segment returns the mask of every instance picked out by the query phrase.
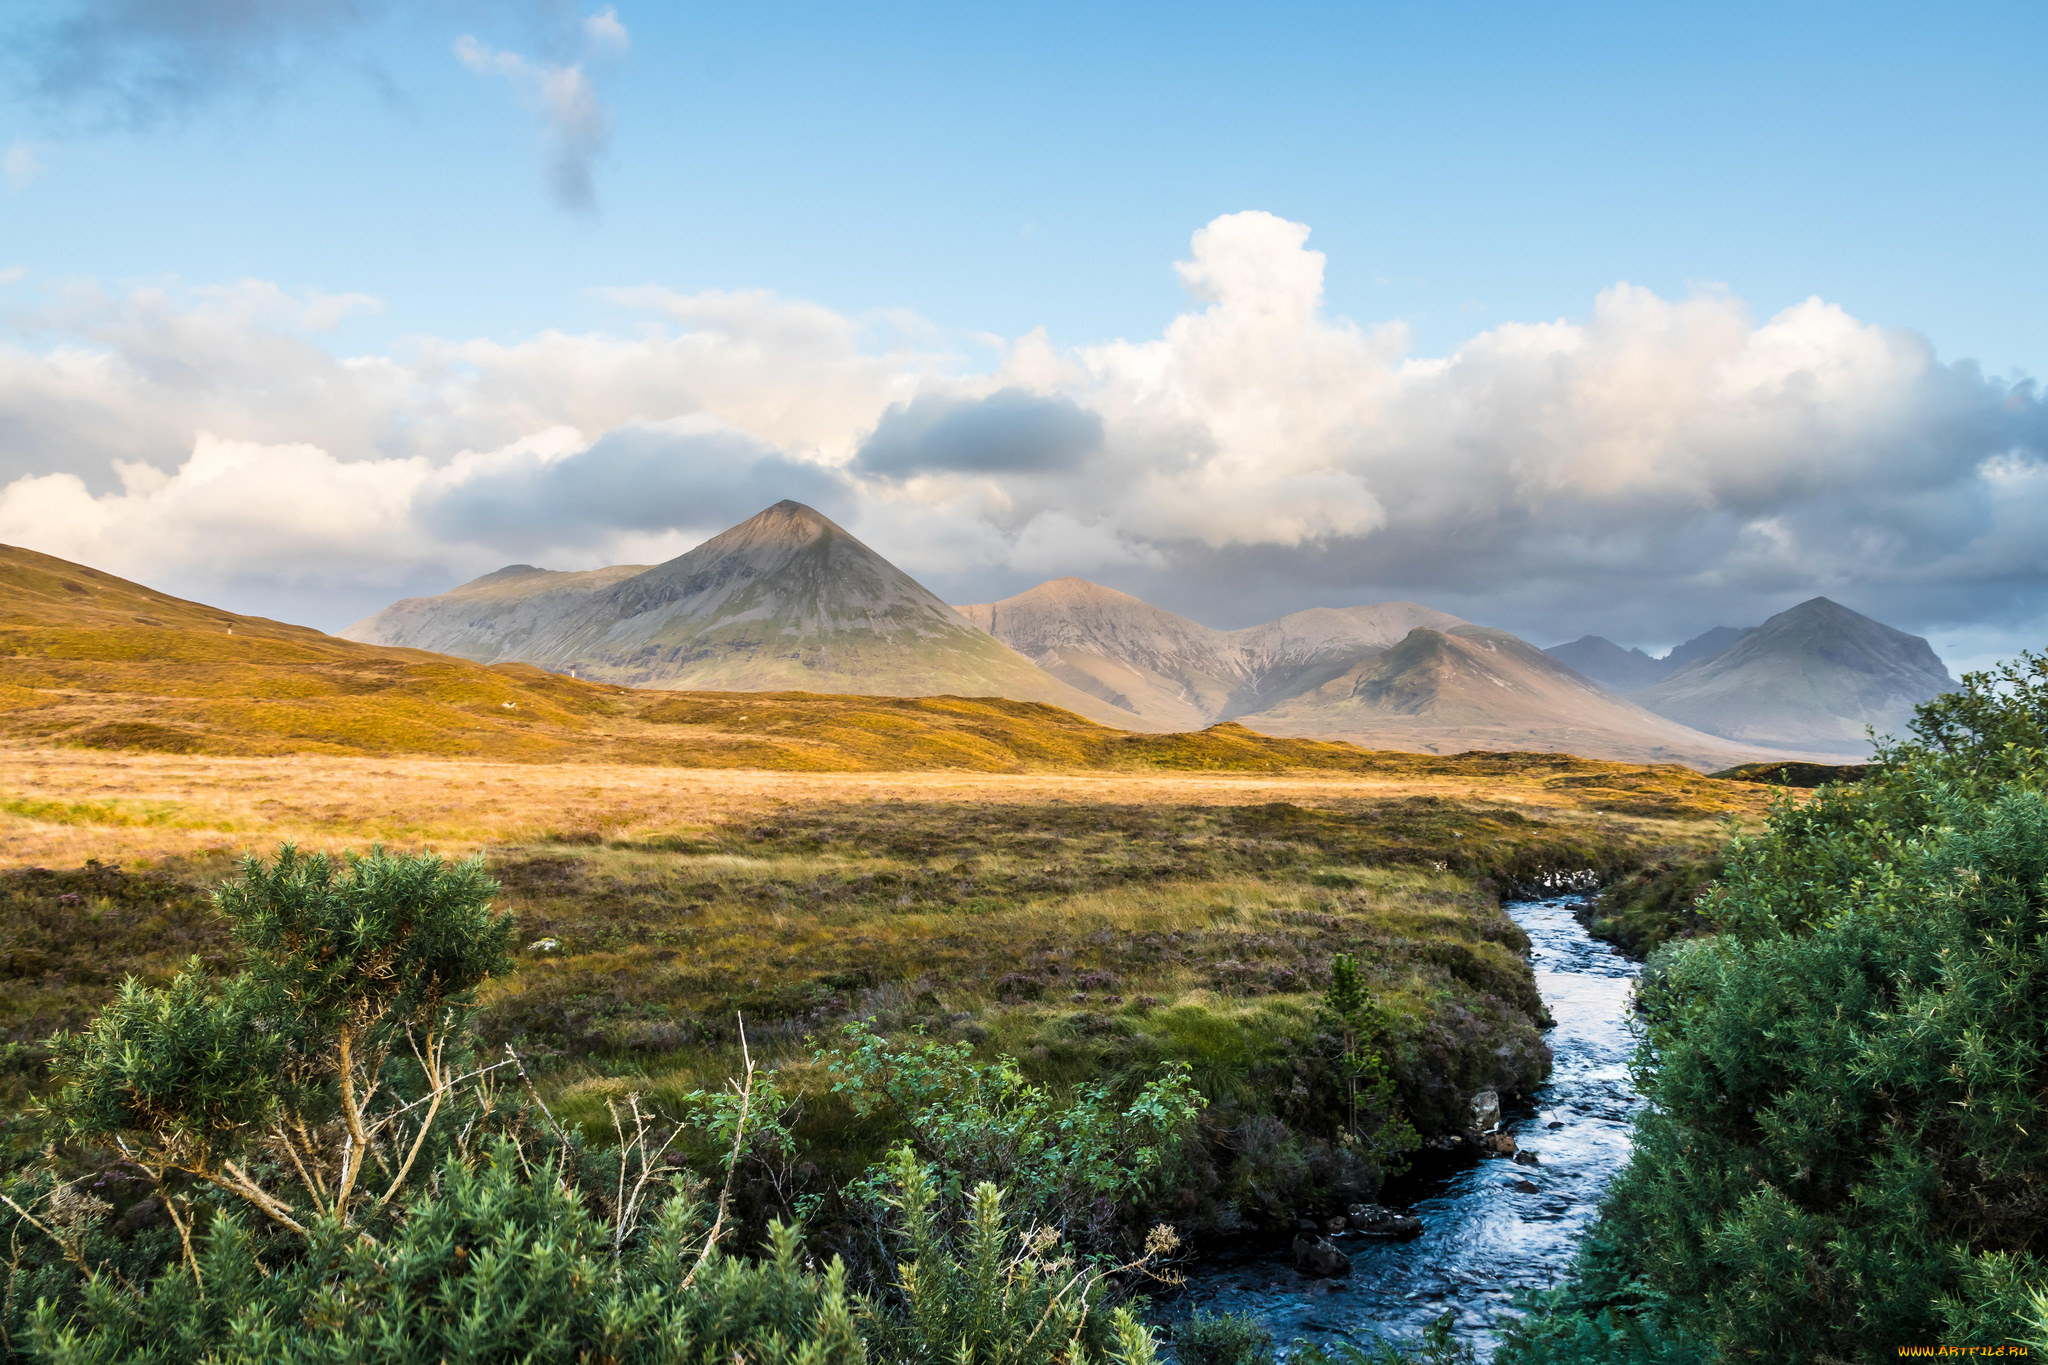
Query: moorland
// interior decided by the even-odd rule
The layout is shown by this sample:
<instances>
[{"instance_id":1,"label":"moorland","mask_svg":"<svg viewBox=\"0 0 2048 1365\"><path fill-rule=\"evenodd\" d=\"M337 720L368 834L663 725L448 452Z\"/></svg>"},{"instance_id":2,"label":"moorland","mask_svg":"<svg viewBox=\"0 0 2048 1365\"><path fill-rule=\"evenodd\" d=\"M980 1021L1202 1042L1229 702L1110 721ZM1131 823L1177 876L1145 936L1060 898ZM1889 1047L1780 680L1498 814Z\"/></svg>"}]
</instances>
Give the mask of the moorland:
<instances>
[{"instance_id":1,"label":"moorland","mask_svg":"<svg viewBox=\"0 0 2048 1365\"><path fill-rule=\"evenodd\" d=\"M2048 663L1970 677L1863 768L1769 762L1725 774L1534 753L1395 754L1220 725L1190 734L1129 734L1038 703L983 698L652 692L346 640L174 600L73 565L15 553L0 639L0 1193L13 1202L1 1350L32 1360L750 1359L837 1365L971 1355L1032 1365L1152 1365L1158 1343L1125 1304L1207 1243L1374 1201L1426 1145L1467 1142L1477 1096L1527 1094L1549 1070L1545 1010L1504 897L1531 887L1588 889L1593 930L1652 960L1644 981L1639 1150L1567 1284L1527 1302L1504 1359L1559 1360L1876 1359L1933 1333L2010 1343L2048 1322L2036 1248L2041 1182L2039 949ZM1272 1351L1245 1322L1218 1322L1174 1339L1187 1365L1259 1365ZM1466 1359L1447 1338L1414 1357L1363 1346L1343 1362Z\"/></svg>"}]
</instances>

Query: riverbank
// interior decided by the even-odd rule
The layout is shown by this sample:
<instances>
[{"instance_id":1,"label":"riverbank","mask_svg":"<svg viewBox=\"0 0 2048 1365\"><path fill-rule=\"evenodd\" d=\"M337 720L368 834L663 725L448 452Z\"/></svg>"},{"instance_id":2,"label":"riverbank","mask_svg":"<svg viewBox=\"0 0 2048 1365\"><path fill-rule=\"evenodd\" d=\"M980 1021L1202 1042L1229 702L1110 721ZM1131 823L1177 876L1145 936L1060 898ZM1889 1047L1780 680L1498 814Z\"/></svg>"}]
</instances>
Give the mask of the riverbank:
<instances>
[{"instance_id":1,"label":"riverbank","mask_svg":"<svg viewBox=\"0 0 2048 1365\"><path fill-rule=\"evenodd\" d=\"M1158 1320L1169 1328L1192 1312L1241 1314L1255 1318L1282 1344L1298 1340L1327 1344L1413 1338L1448 1310L1457 1334L1487 1356L1494 1347L1494 1324L1519 1291L1546 1287L1564 1273L1613 1176L1628 1159L1630 1125L1640 1103L1629 1085L1628 1062L1634 1046L1628 1003L1640 965L1590 936L1579 917L1585 898L1510 901L1505 911L1529 937L1531 972L1555 1026L1544 1035L1555 1058L1549 1079L1503 1113L1500 1128L1526 1156L1524 1162L1459 1154L1419 1160L1411 1175L1390 1186L1382 1201L1421 1219L1424 1231L1410 1241L1393 1241L1346 1233L1333 1239L1352 1258L1348 1276L1322 1277L1297 1270L1290 1237L1276 1237L1211 1251L1193 1267L1187 1288L1159 1306Z\"/></svg>"}]
</instances>

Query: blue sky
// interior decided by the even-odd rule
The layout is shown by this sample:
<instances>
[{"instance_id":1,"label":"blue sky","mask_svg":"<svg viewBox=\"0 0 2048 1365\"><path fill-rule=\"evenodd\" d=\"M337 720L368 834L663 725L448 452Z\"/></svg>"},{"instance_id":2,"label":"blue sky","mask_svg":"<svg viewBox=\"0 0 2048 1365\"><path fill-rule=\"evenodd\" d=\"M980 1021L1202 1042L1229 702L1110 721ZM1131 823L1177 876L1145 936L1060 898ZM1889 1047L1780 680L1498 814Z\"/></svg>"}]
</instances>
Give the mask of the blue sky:
<instances>
[{"instance_id":1,"label":"blue sky","mask_svg":"<svg viewBox=\"0 0 2048 1365\"><path fill-rule=\"evenodd\" d=\"M1175 267L1204 223L1250 209L1313 228L1325 319L1405 324L1405 357L1444 357L1504 325L1590 320L1600 294L1624 281L1666 301L1725 296L1758 325L1815 295L1859 323L1923 337L1943 375L1972 360L1996 383L1972 402L2009 411L2018 377L2048 375L2048 180L2038 170L2048 91L2040 73L2048 6L1791 5L738 6L287 0L250 23L247 0L67 0L9 9L10 99L0 110L0 259L8 330L24 361L83 349L147 370L129 351L143 292L194 318L211 292L267 281L289 298L362 294L375 304L238 320L253 340L191 362L245 414L284 383L259 374L270 337L346 359L416 364L422 340L518 347L550 332L615 341L706 324L608 290L761 291L847 319L866 354L917 353L877 404L948 383L977 398L1003 386L1066 391L1050 372L1018 382L1012 348L1037 327L1056 353L1161 337L1192 305ZM1613 593L1563 571L1540 603L1342 553L1342 541L1375 534L1364 514L1345 524L1252 534L1118 522L1124 556L1076 557L1072 571L1153 590L1187 580L1176 546L1207 545L1216 581L1176 607L1218 622L1373 591L1427 592L1540 635L1574 622L1653 645L1818 590L1948 637L1973 654L2002 651L2041 621L2043 567L2011 551L1914 578L1910 543L1824 571L1747 580L1707 569L1595 619ZM487 559L451 541L395 579L354 568L163 560L160 577L319 619ZM174 471L192 451L192 428L102 442L10 412L0 387L0 428L44 433L6 445L0 479L69 472L104 496L117 458ZM225 439L311 442L345 463L401 453L442 465L483 435L463 428L437 449L397 445L388 430L427 419L398 410L358 449L311 415L296 434L274 409L236 425L211 409L192 418ZM918 570L958 596L1015 589L1040 571L1020 524L982 517L1008 549L926 555ZM895 486L853 494L847 514L885 550L916 558L933 517L968 495ZM701 383L665 408L652 400L579 416L571 404L488 425L499 444L567 422L589 445L615 426L718 411ZM788 457L844 470L880 413L852 405L843 440L724 417ZM1954 468L2037 458L2033 408L2020 435L1956 447ZM574 203L549 176L566 128L591 199ZM540 81L573 70L586 103L550 119ZM1837 532L1862 544L1907 532L1846 521ZM715 531L682 515L660 549ZM1100 508L1043 506L1086 523ZM582 543L596 559L634 546Z\"/></svg>"},{"instance_id":2,"label":"blue sky","mask_svg":"<svg viewBox=\"0 0 2048 1365\"><path fill-rule=\"evenodd\" d=\"M1582 315L1596 291L1622 279L1670 293L1721 283L1765 313L1816 293L1866 319L1923 330L1946 357L2048 374L2048 181L2037 164L2048 125L2048 10L2039 5L1454 5L626 6L631 48L592 73L615 124L592 215L564 212L543 190L537 133L512 92L458 64L452 45L465 32L519 51L562 46L563 14L456 3L379 17L288 48L277 72L157 110L144 128L104 126L120 113L92 95L7 109L8 141L29 146L43 171L4 199L7 263L49 277L228 279L245 275L382 298L385 311L344 341L416 333L511 336L592 318L589 287L657 281L674 288L769 288L850 312L905 307L947 326L1016 335L1041 324L1067 342L1155 332L1180 305L1168 261L1196 223L1252 206L1311 223L1333 261L1328 303L1348 317L1409 319L1423 350L1445 350L1488 321Z\"/></svg>"}]
</instances>

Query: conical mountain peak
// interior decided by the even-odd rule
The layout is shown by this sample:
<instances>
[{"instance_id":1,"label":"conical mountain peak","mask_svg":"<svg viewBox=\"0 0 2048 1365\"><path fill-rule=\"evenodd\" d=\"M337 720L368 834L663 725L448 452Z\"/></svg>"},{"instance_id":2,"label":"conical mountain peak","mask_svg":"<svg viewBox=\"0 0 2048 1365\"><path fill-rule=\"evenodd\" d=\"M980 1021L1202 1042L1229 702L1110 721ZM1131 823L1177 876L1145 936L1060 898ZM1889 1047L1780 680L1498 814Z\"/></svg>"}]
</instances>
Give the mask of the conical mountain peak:
<instances>
[{"instance_id":1,"label":"conical mountain peak","mask_svg":"<svg viewBox=\"0 0 2048 1365\"><path fill-rule=\"evenodd\" d=\"M1112 724L1139 720L1061 683L968 622L931 592L815 508L785 499L664 564L564 575L536 571L499 579L499 590L482 595L469 586L439 597L401 602L349 631L355 639L438 650L486 662L524 662L587 679L640 687L719 690L793 690L909 696L952 694L1048 702Z\"/></svg>"}]
</instances>

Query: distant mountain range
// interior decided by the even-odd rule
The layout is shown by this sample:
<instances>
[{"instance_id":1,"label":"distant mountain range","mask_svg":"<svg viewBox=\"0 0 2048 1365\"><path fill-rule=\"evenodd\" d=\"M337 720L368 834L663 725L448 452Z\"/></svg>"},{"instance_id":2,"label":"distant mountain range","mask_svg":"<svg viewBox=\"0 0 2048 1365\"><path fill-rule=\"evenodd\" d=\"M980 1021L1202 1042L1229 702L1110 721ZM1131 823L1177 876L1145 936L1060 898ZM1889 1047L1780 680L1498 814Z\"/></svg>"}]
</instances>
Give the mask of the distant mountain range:
<instances>
[{"instance_id":1,"label":"distant mountain range","mask_svg":"<svg viewBox=\"0 0 2048 1365\"><path fill-rule=\"evenodd\" d=\"M1077 578L1055 579L1002 602L957 607L958 613L1055 676L1147 722L1185 729L1254 714L1342 675L1355 664L1392 646L1418 627L1448 629L1466 624L1454 616L1412 603L1398 602L1341 609L1321 608L1295 613L1265 624L1228 632L1212 629L1112 589Z\"/></svg>"},{"instance_id":2,"label":"distant mountain range","mask_svg":"<svg viewBox=\"0 0 2048 1365\"><path fill-rule=\"evenodd\" d=\"M998 769L1075 747L1155 743L1141 735L1070 729L1088 720L1126 732L1209 730L1266 765L1281 760L1256 746L1319 738L1421 753L1531 750L1719 769L1758 759L1814 759L1867 753L1863 725L1896 731L1916 703L1953 686L1927 643L1817 598L1745 632L1722 627L1657 660L1592 636L1546 652L1510 635L1408 601L1308 610L1244 629L1220 631L1079 578L1057 579L1000 602L951 607L824 516L785 501L668 562L567 573L514 564L435 597L402 600L336 638L169 597L82 566L0 546L0 678L20 694L0 711L0 733L25 738L198 752L442 752L498 756L591 755L715 766L871 766L895 761L890 734L918 732L920 764L953 752ZM772 690L790 703L772 746L750 704L733 699ZM1001 698L906 712L912 701L852 704L851 698ZM1030 730L1002 743L972 737L982 724Z\"/></svg>"},{"instance_id":3,"label":"distant mountain range","mask_svg":"<svg viewBox=\"0 0 2048 1365\"><path fill-rule=\"evenodd\" d=\"M1751 750L1687 728L1620 699L1507 632L1476 626L1437 610L1407 602L1309 610L1236 631L1217 631L1098 584L1067 577L999 602L959 607L961 614L1063 680L1127 712L1131 723L1190 728L1233 719L1266 734L1343 739L1369 747L1450 753L1477 748L1557 751L1723 768Z\"/></svg>"},{"instance_id":4,"label":"distant mountain range","mask_svg":"<svg viewBox=\"0 0 2048 1365\"><path fill-rule=\"evenodd\" d=\"M1719 626L1658 659L1591 635L1545 653L1658 714L1724 739L1838 755L1866 756L1870 749L1865 726L1881 735L1901 733L1917 705L1954 688L1955 683L1926 640L1894 629L1818 596L1747 630Z\"/></svg>"},{"instance_id":5,"label":"distant mountain range","mask_svg":"<svg viewBox=\"0 0 2048 1365\"><path fill-rule=\"evenodd\" d=\"M1605 689L1566 663L1515 637L1411 602L1313 609L1236 631L1216 630L1084 579L1060 578L999 602L950 607L824 515L785 501L668 563L564 574L515 564L436 597L404 600L343 632L350 640L439 651L484 663L523 662L580 678L642 688L806 691L900 696L965 695L1048 702L1125 730L1186 731L1233 719L1268 735L1341 739L1372 747L1446 753L1478 748L1539 750L1720 768L1768 754L1767 745L1705 733Z\"/></svg>"}]
</instances>

